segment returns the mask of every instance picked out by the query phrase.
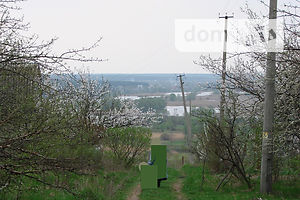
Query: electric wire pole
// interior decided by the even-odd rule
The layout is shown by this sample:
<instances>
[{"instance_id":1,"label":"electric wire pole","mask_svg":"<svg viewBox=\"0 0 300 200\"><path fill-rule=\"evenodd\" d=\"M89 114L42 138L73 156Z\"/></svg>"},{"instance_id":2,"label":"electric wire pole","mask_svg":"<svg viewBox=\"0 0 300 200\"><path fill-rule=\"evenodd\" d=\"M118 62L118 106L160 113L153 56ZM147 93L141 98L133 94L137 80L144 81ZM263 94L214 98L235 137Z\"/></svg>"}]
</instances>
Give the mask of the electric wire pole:
<instances>
[{"instance_id":1,"label":"electric wire pole","mask_svg":"<svg viewBox=\"0 0 300 200\"><path fill-rule=\"evenodd\" d=\"M264 111L264 117L262 141L262 151L261 168L260 191L262 193L272 193L272 169L273 151L272 153L273 147L273 137L274 109L275 87L276 62L276 57L275 48L271 49L276 45L276 31L272 30L270 26L269 31L268 46L272 48L268 49L267 58L267 66L265 78L265 82L266 90L265 88ZM270 0L269 13L269 19L274 21L277 17L277 0ZM269 25L273 22L269 21Z\"/></svg>"},{"instance_id":2,"label":"electric wire pole","mask_svg":"<svg viewBox=\"0 0 300 200\"><path fill-rule=\"evenodd\" d=\"M220 109L220 123L223 124L224 120L225 103L226 87L225 83L226 79L226 67L227 51L227 47L228 33L227 28L228 30L228 19L234 17L233 15L228 17L227 12L225 16L219 16L219 18L223 18L225 19L224 36L223 56L222 67L222 81L221 92Z\"/></svg>"},{"instance_id":3,"label":"electric wire pole","mask_svg":"<svg viewBox=\"0 0 300 200\"><path fill-rule=\"evenodd\" d=\"M182 81L182 77L185 75L180 75L176 76L179 77L180 81L181 90L182 94L184 110L184 114L186 127L187 133L187 143L188 147L190 147L191 137L191 128L190 117L187 111L186 105L186 101L185 98L183 84L185 83Z\"/></svg>"}]
</instances>

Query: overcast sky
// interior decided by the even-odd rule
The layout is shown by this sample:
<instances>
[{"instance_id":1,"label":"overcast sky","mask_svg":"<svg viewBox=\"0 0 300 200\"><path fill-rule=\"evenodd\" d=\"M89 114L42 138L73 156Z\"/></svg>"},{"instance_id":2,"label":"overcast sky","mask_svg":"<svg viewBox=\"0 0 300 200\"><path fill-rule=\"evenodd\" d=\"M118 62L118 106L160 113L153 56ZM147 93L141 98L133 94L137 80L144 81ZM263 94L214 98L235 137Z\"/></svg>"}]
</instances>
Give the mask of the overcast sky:
<instances>
[{"instance_id":1,"label":"overcast sky","mask_svg":"<svg viewBox=\"0 0 300 200\"><path fill-rule=\"evenodd\" d=\"M41 39L46 40L57 36L59 39L55 45L55 51L60 52L67 49L87 46L95 41L100 37L103 37L99 47L90 53L90 55L109 60L105 62L89 64L90 71L94 73L208 73L192 62L197 59L200 53L183 53L176 50L174 43L174 23L175 19L204 19L202 18L214 19L218 18L218 13L225 14L234 12L236 18L243 17L240 8L245 5L246 0L211 0L207 1L203 0L53 0L49 1L43 0L28 0L21 5L25 21L30 23L31 28L30 31L39 35ZM261 6L257 0L252 0L248 3L253 7Z\"/></svg>"}]
</instances>

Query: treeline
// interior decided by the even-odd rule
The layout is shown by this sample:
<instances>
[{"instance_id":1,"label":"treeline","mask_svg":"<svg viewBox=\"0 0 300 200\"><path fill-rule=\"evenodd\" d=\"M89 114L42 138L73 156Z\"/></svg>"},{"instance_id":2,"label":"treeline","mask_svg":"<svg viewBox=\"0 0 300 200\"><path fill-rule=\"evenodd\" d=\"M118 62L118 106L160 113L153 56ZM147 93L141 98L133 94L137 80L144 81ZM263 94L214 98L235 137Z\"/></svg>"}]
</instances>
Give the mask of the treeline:
<instances>
[{"instance_id":1,"label":"treeline","mask_svg":"<svg viewBox=\"0 0 300 200\"><path fill-rule=\"evenodd\" d=\"M158 123L154 123L152 127L153 132L180 132L185 133L185 128L184 117L178 116L164 116ZM203 127L203 123L199 123L199 119L196 117L191 117L191 120L192 134L198 134Z\"/></svg>"},{"instance_id":2,"label":"treeline","mask_svg":"<svg viewBox=\"0 0 300 200\"><path fill-rule=\"evenodd\" d=\"M90 77L95 80L101 80L103 79L109 81L112 85L122 95L127 94L131 94L154 93L164 93L180 91L180 85L178 79L176 78L176 74L113 74L115 75L109 74L94 74ZM186 91L199 92L207 88L207 84L214 85L218 81L219 77L213 74L187 74L185 80L185 87Z\"/></svg>"}]
</instances>

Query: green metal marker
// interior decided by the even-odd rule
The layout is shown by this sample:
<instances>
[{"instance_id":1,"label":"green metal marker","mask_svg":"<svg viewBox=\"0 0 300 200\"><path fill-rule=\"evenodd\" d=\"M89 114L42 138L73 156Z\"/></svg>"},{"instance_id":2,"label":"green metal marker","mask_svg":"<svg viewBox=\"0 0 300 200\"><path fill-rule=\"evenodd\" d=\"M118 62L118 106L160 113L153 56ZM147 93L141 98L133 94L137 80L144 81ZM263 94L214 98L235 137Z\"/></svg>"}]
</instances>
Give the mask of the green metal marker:
<instances>
[{"instance_id":1,"label":"green metal marker","mask_svg":"<svg viewBox=\"0 0 300 200\"><path fill-rule=\"evenodd\" d=\"M168 177L167 172L167 149L166 145L151 145L151 151L150 158L148 162L149 165L142 165L141 170L141 185L142 189L154 189L158 187L160 187L160 182L163 180L167 180Z\"/></svg>"},{"instance_id":2,"label":"green metal marker","mask_svg":"<svg viewBox=\"0 0 300 200\"><path fill-rule=\"evenodd\" d=\"M158 174L157 172L158 180L158 187L160 187L160 182L163 180L167 180L167 149L166 145L151 145L151 161L152 161L154 166L156 165L158 169Z\"/></svg>"},{"instance_id":3,"label":"green metal marker","mask_svg":"<svg viewBox=\"0 0 300 200\"><path fill-rule=\"evenodd\" d=\"M144 189L156 189L157 187L157 166L153 165L142 165L141 168L141 188Z\"/></svg>"}]
</instances>

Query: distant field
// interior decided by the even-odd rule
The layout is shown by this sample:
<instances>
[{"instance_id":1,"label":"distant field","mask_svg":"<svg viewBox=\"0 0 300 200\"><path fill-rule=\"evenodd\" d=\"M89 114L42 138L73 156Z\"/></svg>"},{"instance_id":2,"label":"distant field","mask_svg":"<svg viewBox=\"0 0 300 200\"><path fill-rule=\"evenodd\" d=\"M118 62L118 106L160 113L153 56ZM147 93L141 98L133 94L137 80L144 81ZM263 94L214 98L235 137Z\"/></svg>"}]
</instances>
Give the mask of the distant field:
<instances>
[{"instance_id":1,"label":"distant field","mask_svg":"<svg viewBox=\"0 0 300 200\"><path fill-rule=\"evenodd\" d=\"M179 140L184 140L184 134L180 132L171 132L167 134L171 135L170 136L170 138L172 141ZM160 138L162 134L163 133L158 132L154 132L153 134L152 132L152 140L160 139Z\"/></svg>"},{"instance_id":2,"label":"distant field","mask_svg":"<svg viewBox=\"0 0 300 200\"><path fill-rule=\"evenodd\" d=\"M172 133L171 135L171 139L172 141L179 140L184 140L184 136L185 137L183 133Z\"/></svg>"},{"instance_id":3,"label":"distant field","mask_svg":"<svg viewBox=\"0 0 300 200\"><path fill-rule=\"evenodd\" d=\"M181 132L175 132L163 133L169 135L169 139L167 140L161 140L161 135L164 134L159 132L155 132L153 133L152 134L152 140L151 144L162 144L167 145L167 149L168 153L167 158L168 156L168 165L169 167L180 168L182 165L182 157L184 157L184 163L193 163L193 157L186 149L185 135Z\"/></svg>"},{"instance_id":4,"label":"distant field","mask_svg":"<svg viewBox=\"0 0 300 200\"><path fill-rule=\"evenodd\" d=\"M151 144L156 145L157 145L161 144L160 137L162 134L163 133L152 133Z\"/></svg>"}]
</instances>

